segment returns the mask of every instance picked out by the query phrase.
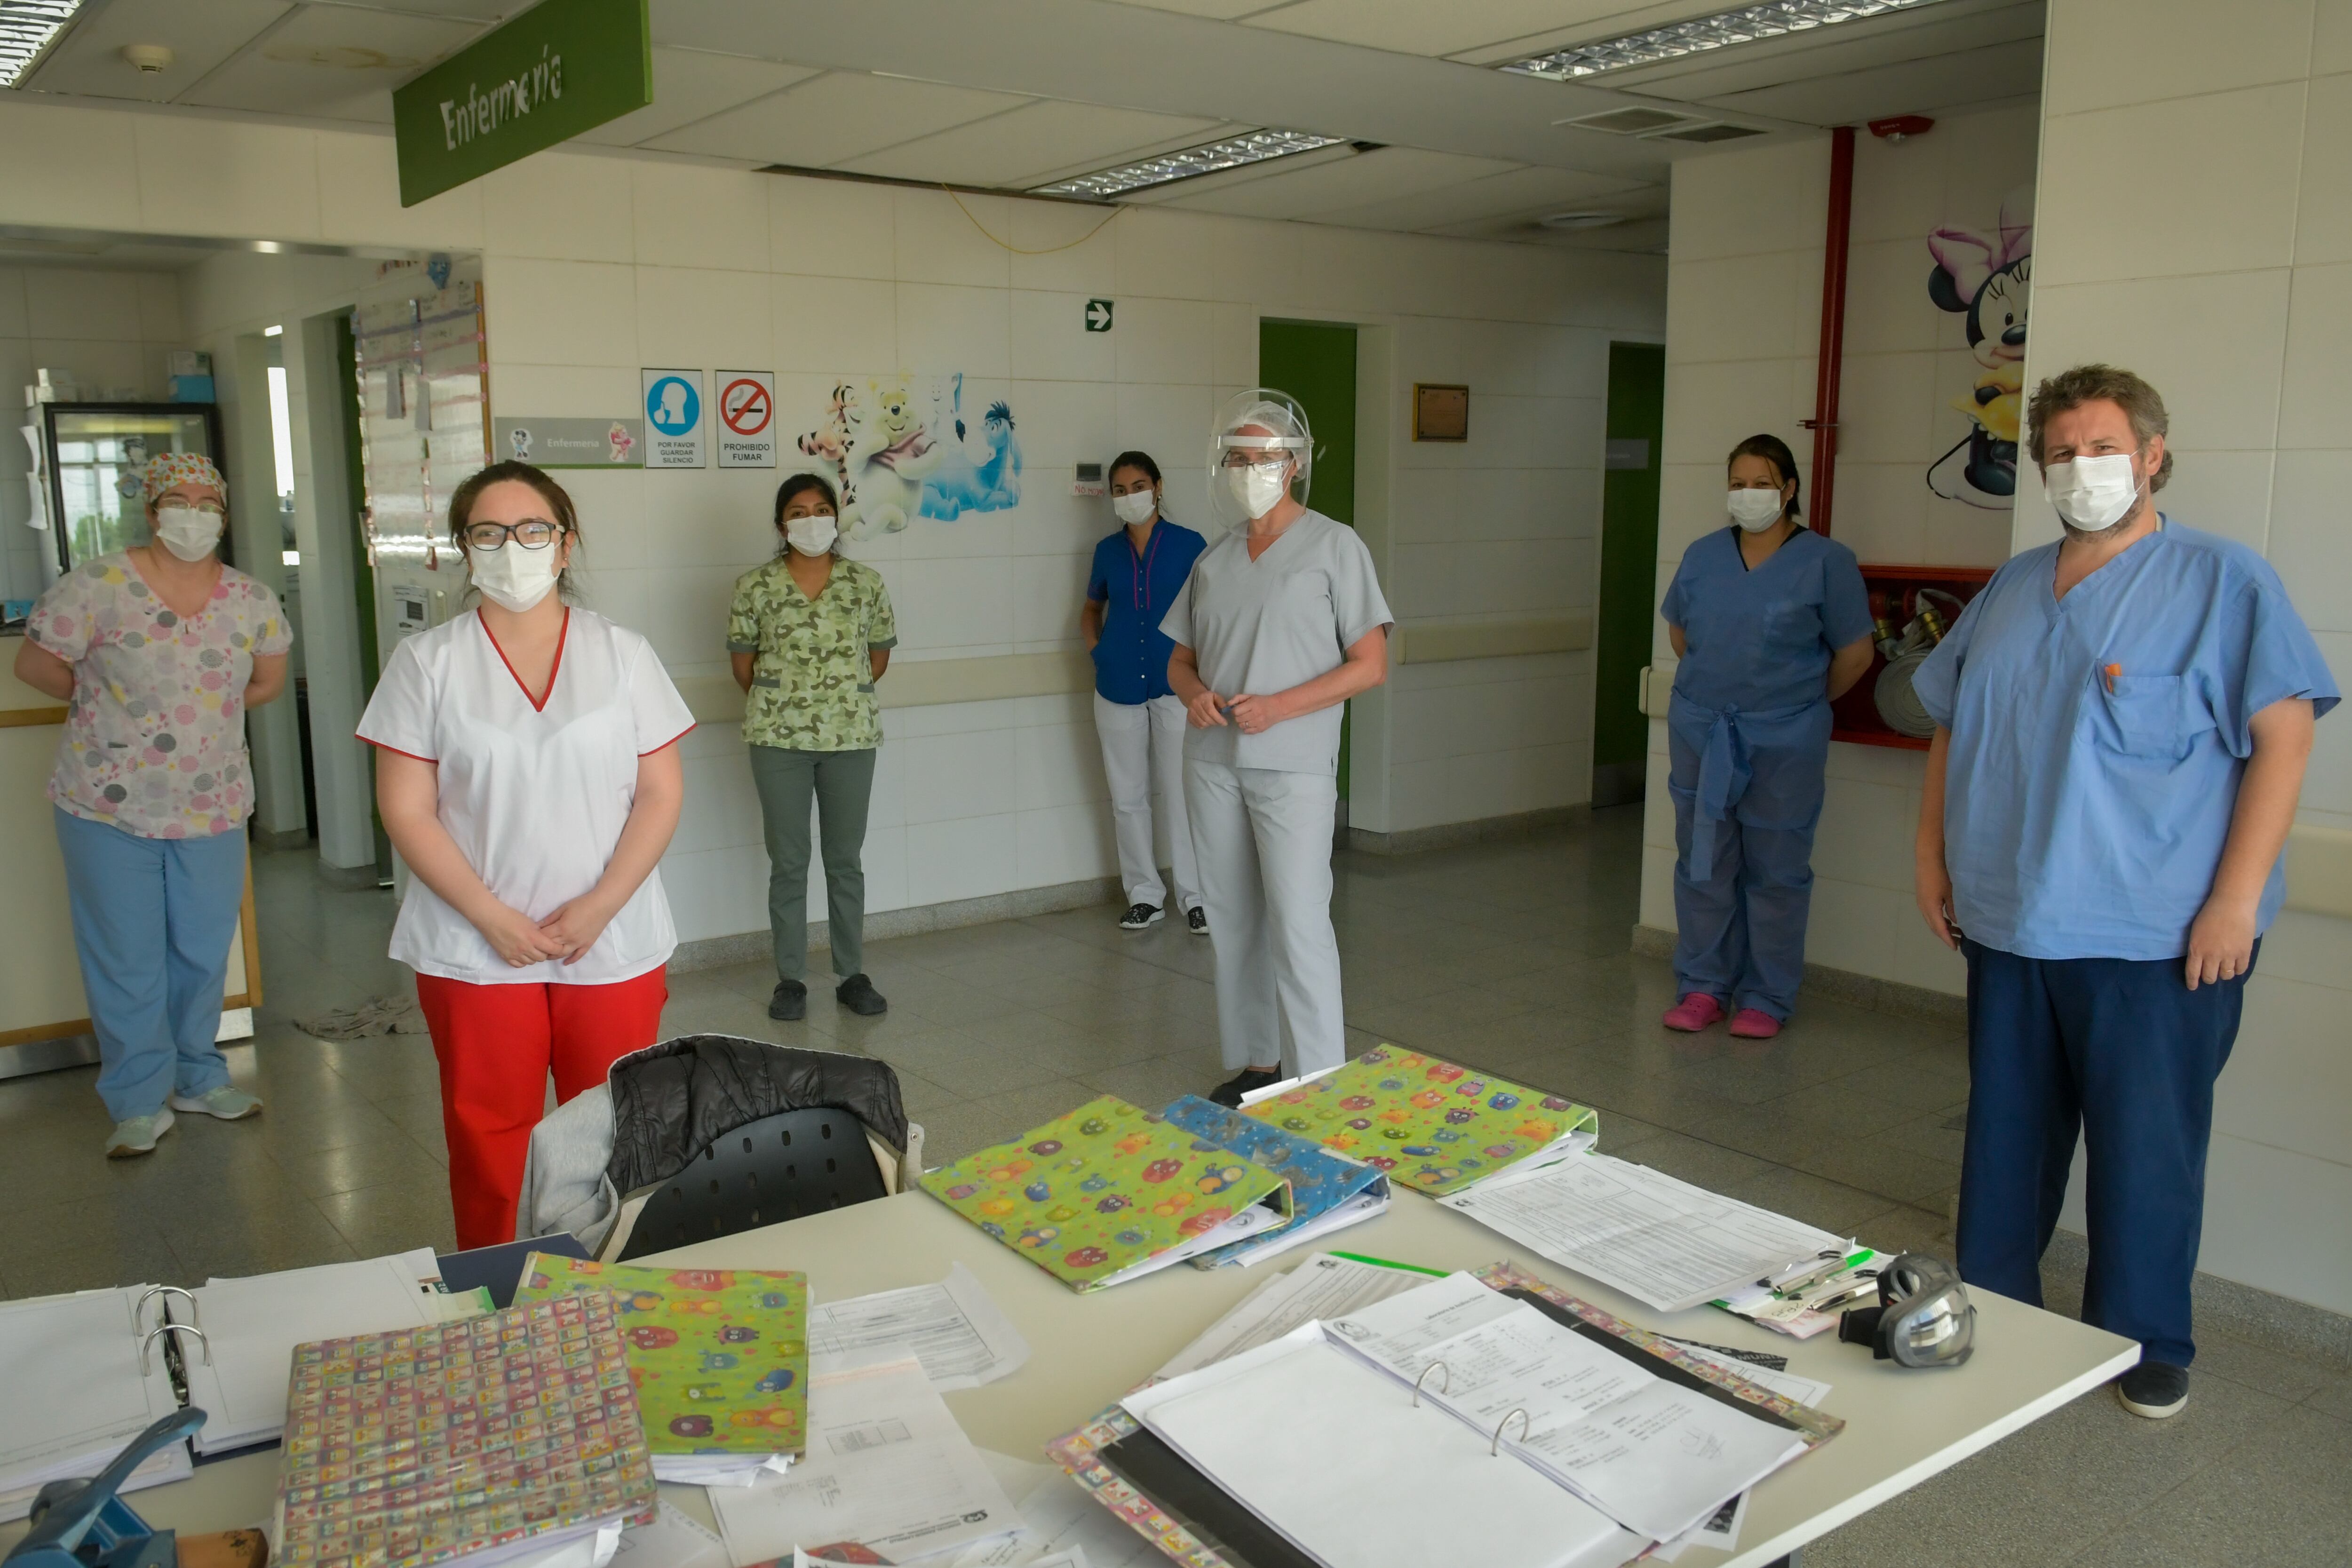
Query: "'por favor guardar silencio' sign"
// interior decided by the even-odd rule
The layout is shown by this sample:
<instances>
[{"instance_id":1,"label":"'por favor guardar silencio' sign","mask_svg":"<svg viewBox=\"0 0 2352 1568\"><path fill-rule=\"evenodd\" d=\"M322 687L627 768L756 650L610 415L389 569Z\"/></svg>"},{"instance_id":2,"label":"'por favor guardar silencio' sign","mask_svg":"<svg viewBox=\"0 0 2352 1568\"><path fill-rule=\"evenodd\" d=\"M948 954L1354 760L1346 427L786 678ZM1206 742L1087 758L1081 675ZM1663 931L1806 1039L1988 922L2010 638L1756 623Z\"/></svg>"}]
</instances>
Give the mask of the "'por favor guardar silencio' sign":
<instances>
[{"instance_id":1,"label":"'por favor guardar silencio' sign","mask_svg":"<svg viewBox=\"0 0 2352 1568\"><path fill-rule=\"evenodd\" d=\"M542 0L394 93L395 137L402 206L410 206L653 102L647 0Z\"/></svg>"}]
</instances>

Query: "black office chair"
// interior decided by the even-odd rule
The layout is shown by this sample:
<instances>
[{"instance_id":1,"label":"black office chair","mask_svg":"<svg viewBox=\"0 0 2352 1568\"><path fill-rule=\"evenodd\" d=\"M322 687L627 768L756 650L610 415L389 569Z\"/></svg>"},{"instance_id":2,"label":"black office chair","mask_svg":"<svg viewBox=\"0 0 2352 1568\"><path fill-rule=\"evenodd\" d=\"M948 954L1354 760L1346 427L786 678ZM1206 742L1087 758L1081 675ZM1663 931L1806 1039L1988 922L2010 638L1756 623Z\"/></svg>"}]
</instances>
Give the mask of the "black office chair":
<instances>
[{"instance_id":1,"label":"black office chair","mask_svg":"<svg viewBox=\"0 0 2352 1568\"><path fill-rule=\"evenodd\" d=\"M719 1138L686 1167L647 1196L619 1257L622 1261L888 1195L863 1123L848 1111L831 1106L812 1106L768 1116Z\"/></svg>"}]
</instances>

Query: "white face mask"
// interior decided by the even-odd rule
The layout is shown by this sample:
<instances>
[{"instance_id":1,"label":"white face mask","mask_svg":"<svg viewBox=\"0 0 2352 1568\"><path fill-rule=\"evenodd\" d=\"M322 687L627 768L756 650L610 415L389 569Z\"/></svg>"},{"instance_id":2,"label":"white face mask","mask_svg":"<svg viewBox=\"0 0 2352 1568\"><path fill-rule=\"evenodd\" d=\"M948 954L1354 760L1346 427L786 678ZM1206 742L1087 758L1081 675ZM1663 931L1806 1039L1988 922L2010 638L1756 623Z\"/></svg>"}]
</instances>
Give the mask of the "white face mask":
<instances>
[{"instance_id":1,"label":"white face mask","mask_svg":"<svg viewBox=\"0 0 2352 1568\"><path fill-rule=\"evenodd\" d=\"M1780 490L1751 488L1733 489L1727 492L1727 510L1733 521L1744 531L1757 532L1774 525L1783 516L1786 504Z\"/></svg>"},{"instance_id":2,"label":"white face mask","mask_svg":"<svg viewBox=\"0 0 2352 1568\"><path fill-rule=\"evenodd\" d=\"M1157 500L1152 492L1147 489L1113 497L1111 504L1116 516L1122 524L1139 525L1149 521L1157 510Z\"/></svg>"},{"instance_id":3,"label":"white face mask","mask_svg":"<svg viewBox=\"0 0 2352 1568\"><path fill-rule=\"evenodd\" d=\"M1235 498L1251 519L1265 517L1288 493L1289 465L1286 460L1227 468L1229 484Z\"/></svg>"},{"instance_id":4,"label":"white face mask","mask_svg":"<svg viewBox=\"0 0 2352 1568\"><path fill-rule=\"evenodd\" d=\"M2139 485L2132 471L2133 460L2129 453L2090 457L2077 457L2068 462L2052 465L2045 473L2045 488L2055 509L2068 527L2084 533L2102 532L2123 520L2137 505Z\"/></svg>"},{"instance_id":5,"label":"white face mask","mask_svg":"<svg viewBox=\"0 0 2352 1568\"><path fill-rule=\"evenodd\" d=\"M490 552L467 549L474 586L495 604L518 614L526 612L541 601L556 585L562 551L558 544L537 550L526 549L509 540L505 546Z\"/></svg>"},{"instance_id":6,"label":"white face mask","mask_svg":"<svg viewBox=\"0 0 2352 1568\"><path fill-rule=\"evenodd\" d=\"M787 520L785 526L787 542L793 550L803 555L817 556L829 551L838 537L837 521L833 515L814 514Z\"/></svg>"},{"instance_id":7,"label":"white face mask","mask_svg":"<svg viewBox=\"0 0 2352 1568\"><path fill-rule=\"evenodd\" d=\"M158 508L153 537L176 557L189 563L198 563L213 551L223 532L225 518L220 514L189 507L169 506Z\"/></svg>"}]
</instances>

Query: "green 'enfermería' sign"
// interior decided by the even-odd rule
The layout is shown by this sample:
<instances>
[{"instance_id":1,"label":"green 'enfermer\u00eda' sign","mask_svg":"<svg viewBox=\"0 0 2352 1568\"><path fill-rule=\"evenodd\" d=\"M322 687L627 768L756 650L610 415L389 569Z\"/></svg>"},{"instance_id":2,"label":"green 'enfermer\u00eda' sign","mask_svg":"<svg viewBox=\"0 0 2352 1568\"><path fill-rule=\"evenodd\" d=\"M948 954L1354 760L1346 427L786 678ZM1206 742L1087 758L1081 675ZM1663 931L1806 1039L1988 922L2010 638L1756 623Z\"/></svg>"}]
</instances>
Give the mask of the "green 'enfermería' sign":
<instances>
[{"instance_id":1,"label":"green 'enfermer\u00eda' sign","mask_svg":"<svg viewBox=\"0 0 2352 1568\"><path fill-rule=\"evenodd\" d=\"M407 207L653 102L648 0L543 0L394 92L395 134L402 205Z\"/></svg>"}]
</instances>

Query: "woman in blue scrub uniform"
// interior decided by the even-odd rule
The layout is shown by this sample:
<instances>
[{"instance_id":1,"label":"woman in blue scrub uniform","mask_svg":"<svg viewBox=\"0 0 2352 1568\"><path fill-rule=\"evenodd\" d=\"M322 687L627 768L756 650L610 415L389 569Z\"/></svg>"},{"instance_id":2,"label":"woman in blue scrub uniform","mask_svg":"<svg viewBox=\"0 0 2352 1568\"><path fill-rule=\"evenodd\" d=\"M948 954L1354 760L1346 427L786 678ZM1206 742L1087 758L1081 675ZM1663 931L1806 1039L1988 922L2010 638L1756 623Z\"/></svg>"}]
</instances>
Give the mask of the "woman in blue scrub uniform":
<instances>
[{"instance_id":1,"label":"woman in blue scrub uniform","mask_svg":"<svg viewBox=\"0 0 2352 1568\"><path fill-rule=\"evenodd\" d=\"M1785 442L1759 434L1738 445L1728 458L1728 526L1703 535L1686 550L1661 606L1678 662L1669 712L1670 780L1676 826L1677 1004L1661 1020L1671 1029L1705 1030L1737 1007L1729 1032L1746 1039L1773 1037L1791 1012L1801 975L1811 885L1810 851L1823 797L1832 701L1855 683L1872 662L1867 593L1852 551L1806 529L1801 520L1799 471Z\"/></svg>"}]
</instances>

